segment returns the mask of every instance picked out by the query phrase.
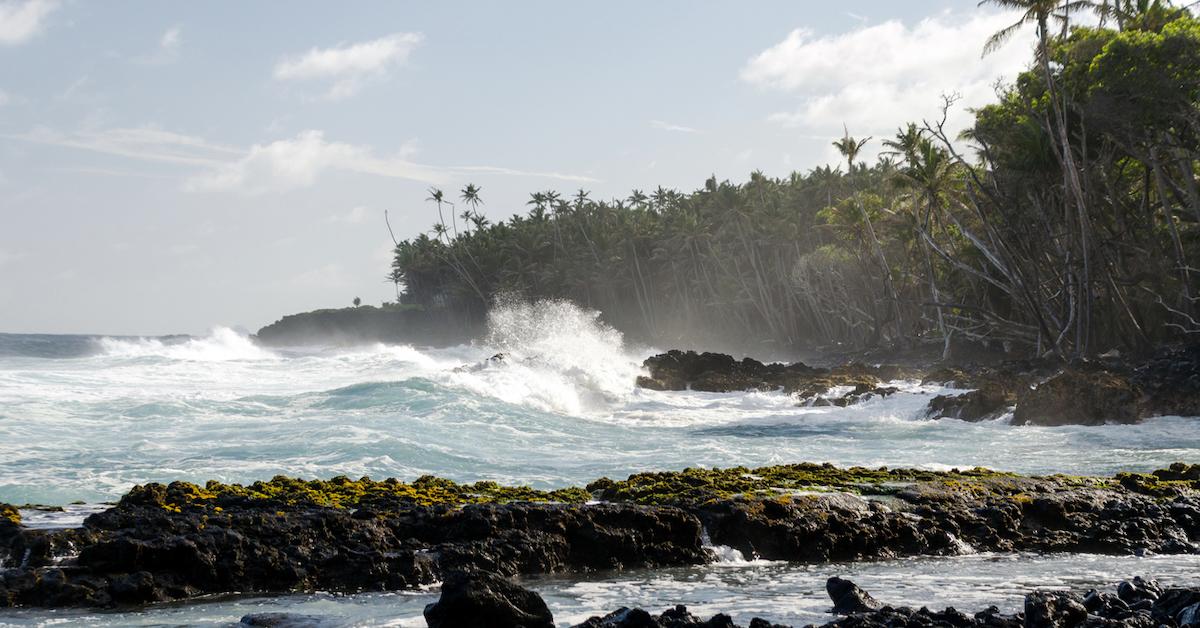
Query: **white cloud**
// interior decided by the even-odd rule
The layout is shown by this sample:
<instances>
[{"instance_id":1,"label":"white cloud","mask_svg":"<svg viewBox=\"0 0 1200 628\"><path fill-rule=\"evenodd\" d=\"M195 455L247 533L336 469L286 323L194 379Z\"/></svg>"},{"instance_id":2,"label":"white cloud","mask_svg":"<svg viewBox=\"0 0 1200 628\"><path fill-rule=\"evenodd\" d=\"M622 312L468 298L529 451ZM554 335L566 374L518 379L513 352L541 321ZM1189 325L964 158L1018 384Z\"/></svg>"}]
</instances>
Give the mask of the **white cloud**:
<instances>
[{"instance_id":1,"label":"white cloud","mask_svg":"<svg viewBox=\"0 0 1200 628\"><path fill-rule=\"evenodd\" d=\"M134 58L135 62L145 65L165 65L174 62L178 57L183 41L180 27L176 26L166 30L159 39L158 47L153 53Z\"/></svg>"},{"instance_id":2,"label":"white cloud","mask_svg":"<svg viewBox=\"0 0 1200 628\"><path fill-rule=\"evenodd\" d=\"M367 80L384 76L394 67L406 63L413 50L425 39L421 33L398 33L377 39L353 44L345 44L326 49L314 48L305 53L282 60L275 66L273 76L277 81L307 80L332 81L331 85L325 96L330 99L336 100L354 95Z\"/></svg>"},{"instance_id":3,"label":"white cloud","mask_svg":"<svg viewBox=\"0 0 1200 628\"><path fill-rule=\"evenodd\" d=\"M8 104L11 100L10 96L4 91L0 89L0 106L4 106Z\"/></svg>"},{"instance_id":4,"label":"white cloud","mask_svg":"<svg viewBox=\"0 0 1200 628\"><path fill-rule=\"evenodd\" d=\"M966 123L965 108L981 106L993 99L996 80L1014 77L1031 59L1032 32L1020 32L1007 45L985 57L980 56L989 35L1017 21L1012 13L974 13L964 16L946 12L909 26L897 20L857 28L844 34L817 37L807 29L795 29L784 40L751 59L741 71L742 80L761 87L796 93L802 101L796 110L772 114L769 119L787 126L839 135L844 123L856 135L889 133L906 122L933 118L940 113L941 95L955 93L962 97L949 124L959 128Z\"/></svg>"},{"instance_id":5,"label":"white cloud","mask_svg":"<svg viewBox=\"0 0 1200 628\"><path fill-rule=\"evenodd\" d=\"M39 127L26 134L5 136L35 143L72 148L147 161L213 167L224 164L233 156L241 154L240 149L211 143L201 138L172 132L153 127L120 128L63 133L49 128Z\"/></svg>"},{"instance_id":6,"label":"white cloud","mask_svg":"<svg viewBox=\"0 0 1200 628\"><path fill-rule=\"evenodd\" d=\"M181 35L181 29L178 27L173 27L164 32L160 40L160 48L165 51L174 53L178 50L182 42Z\"/></svg>"},{"instance_id":7,"label":"white cloud","mask_svg":"<svg viewBox=\"0 0 1200 628\"><path fill-rule=\"evenodd\" d=\"M241 158L190 180L187 187L192 190L237 190L254 194L285 191L312 186L321 174L331 170L336 170L415 180L435 184L442 184L450 180L446 174L435 169L408 161L403 155L391 158L376 157L368 148L346 143L326 140L322 131L307 130L290 139L255 145Z\"/></svg>"},{"instance_id":8,"label":"white cloud","mask_svg":"<svg viewBox=\"0 0 1200 628\"><path fill-rule=\"evenodd\" d=\"M18 45L27 42L39 33L44 26L44 19L59 6L59 2L55 0L7 0L0 3L0 44L7 45Z\"/></svg>"},{"instance_id":9,"label":"white cloud","mask_svg":"<svg viewBox=\"0 0 1200 628\"><path fill-rule=\"evenodd\" d=\"M440 186L470 175L491 175L545 178L578 183L597 182L593 177L555 172L529 171L497 166L431 166L412 161L418 146L415 141L406 142L392 156L378 156L371 147L327 140L321 130L306 130L294 137L251 146L247 149L214 143L199 137L167 131L156 127L117 128L64 133L43 126L24 134L0 136L45 145L83 150L143 161L191 167L195 170L186 177L185 188L190 191L229 190L252 194L288 191L313 186L323 174L336 171L413 180ZM90 173L130 176L138 173L100 168L87 168Z\"/></svg>"},{"instance_id":10,"label":"white cloud","mask_svg":"<svg viewBox=\"0 0 1200 628\"><path fill-rule=\"evenodd\" d=\"M671 132L692 133L696 133L700 132L698 129L691 127L669 123L659 120L652 120L650 123L653 128Z\"/></svg>"}]
</instances>

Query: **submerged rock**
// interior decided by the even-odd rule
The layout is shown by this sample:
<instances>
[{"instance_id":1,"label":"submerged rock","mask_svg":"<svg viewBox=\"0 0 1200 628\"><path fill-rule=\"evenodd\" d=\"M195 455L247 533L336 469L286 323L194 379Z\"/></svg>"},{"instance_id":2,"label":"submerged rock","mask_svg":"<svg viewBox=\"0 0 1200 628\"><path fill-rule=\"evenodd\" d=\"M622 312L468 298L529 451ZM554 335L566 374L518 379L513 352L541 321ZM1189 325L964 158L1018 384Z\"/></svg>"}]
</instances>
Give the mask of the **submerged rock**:
<instances>
[{"instance_id":1,"label":"submerged rock","mask_svg":"<svg viewBox=\"0 0 1200 628\"><path fill-rule=\"evenodd\" d=\"M429 628L453 628L469 626L480 628L554 628L554 622L551 613L542 598L537 594L494 574L478 572L460 571L447 576L443 583L439 600L425 607L424 616Z\"/></svg>"}]
</instances>

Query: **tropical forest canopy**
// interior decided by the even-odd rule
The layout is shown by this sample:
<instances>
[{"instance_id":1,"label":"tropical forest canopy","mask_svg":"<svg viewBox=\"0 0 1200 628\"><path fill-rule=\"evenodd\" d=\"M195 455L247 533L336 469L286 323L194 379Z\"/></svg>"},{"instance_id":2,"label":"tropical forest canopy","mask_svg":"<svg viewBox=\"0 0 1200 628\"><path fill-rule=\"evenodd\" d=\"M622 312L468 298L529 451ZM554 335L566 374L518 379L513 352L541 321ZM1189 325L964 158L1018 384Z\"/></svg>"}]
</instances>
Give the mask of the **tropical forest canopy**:
<instances>
[{"instance_id":1,"label":"tropical forest canopy","mask_svg":"<svg viewBox=\"0 0 1200 628\"><path fill-rule=\"evenodd\" d=\"M784 347L929 345L948 348L958 340L980 341L1016 350L1067 357L1142 348L1200 333L1200 185L1197 180L1200 127L1200 22L1190 10L1162 1L1068 2L1056 0L993 0L1022 11L1020 24L1033 24L1038 41L1027 71L998 90L997 101L974 112L973 124L959 135L947 131L944 118L910 123L886 139L844 137L835 143L845 161L776 179L755 171L743 184L709 178L698 191L634 190L625 199L597 200L587 193L534 192L526 213L494 224L478 212L482 192L471 184L456 198L431 190L438 217L431 233L397 244L389 278L403 288L402 302L482 316L501 295L568 299L600 311L611 324L640 339L696 345L715 337ZM1019 32L1016 25L997 34L991 46ZM1094 15L1085 27L1071 21L1085 10ZM884 151L872 164L863 156Z\"/></svg>"}]
</instances>

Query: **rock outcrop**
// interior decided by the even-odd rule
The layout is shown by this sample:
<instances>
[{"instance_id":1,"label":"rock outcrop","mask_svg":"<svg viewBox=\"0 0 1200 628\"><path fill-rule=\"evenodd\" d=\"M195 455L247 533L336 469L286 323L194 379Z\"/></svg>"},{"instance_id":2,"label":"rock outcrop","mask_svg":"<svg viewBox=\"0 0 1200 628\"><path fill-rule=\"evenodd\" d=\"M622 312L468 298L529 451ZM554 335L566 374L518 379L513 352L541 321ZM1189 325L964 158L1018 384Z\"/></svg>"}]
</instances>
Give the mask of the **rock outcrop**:
<instances>
[{"instance_id":1,"label":"rock outcrop","mask_svg":"<svg viewBox=\"0 0 1200 628\"><path fill-rule=\"evenodd\" d=\"M748 556L813 563L983 551L1197 553L1200 528L1200 468L1182 464L1151 474L1119 474L1113 478L1027 477L979 469L944 472L901 469L841 469L827 465L799 464L759 468L706 469L636 474L620 481L601 479L586 487L545 492L484 482L468 485L427 477L414 482L355 480L301 481L283 478L247 486L177 483L136 487L111 509L92 515L77 529L40 530L22 527L18 517L0 517L0 606L110 606L174 600L228 592L273 593L315 589L341 591L413 589L457 573L491 573L497 577L700 564L713 559L701 542L706 530L713 544L730 546Z\"/></svg>"},{"instance_id":2,"label":"rock outcrop","mask_svg":"<svg viewBox=\"0 0 1200 628\"><path fill-rule=\"evenodd\" d=\"M503 578L491 573L468 571L459 571L448 575L443 583L439 600L425 607L424 616L429 628L455 628L469 626L477 628L555 628L551 613L540 596Z\"/></svg>"},{"instance_id":3,"label":"rock outcrop","mask_svg":"<svg viewBox=\"0 0 1200 628\"><path fill-rule=\"evenodd\" d=\"M836 613L847 616L822 624L827 628L1062 628L1090 627L1173 628L1200 625L1200 588L1164 588L1136 577L1133 582L1124 582L1118 587L1119 595L1091 591L1084 595L1069 591L1035 591L1026 595L1022 612L1004 614L996 606L968 615L952 607L939 611L881 604L852 582L838 578L831 578L836 585L828 588ZM703 622L688 613L686 607L678 606L656 617L641 609L623 608L604 617L596 617L572 628L698 628L702 627L743 628L723 614ZM790 628L755 617L748 623L748 628ZM841 606L838 596L849 596L855 599L854 610L836 610Z\"/></svg>"},{"instance_id":4,"label":"rock outcrop","mask_svg":"<svg viewBox=\"0 0 1200 628\"><path fill-rule=\"evenodd\" d=\"M881 381L897 378L908 373L897 367L875 367L857 363L852 363L830 369L812 367L799 362L789 364L777 363L765 364L749 357L738 360L727 354L674 350L648 358L643 365L649 375L637 378L637 385L646 389L679 391L688 389L705 392L780 391L795 395L808 405L843 406L894 393L897 389L880 386ZM839 394L829 396L830 390L841 387Z\"/></svg>"},{"instance_id":5,"label":"rock outcrop","mask_svg":"<svg viewBox=\"0 0 1200 628\"><path fill-rule=\"evenodd\" d=\"M1089 369L1070 368L1039 384L1033 389L1021 395L1017 402L1012 423L1019 425L1028 424L1051 426L1058 425L1102 425L1108 423L1126 424L1139 422L1145 415L1142 390L1123 374L1099 368Z\"/></svg>"}]
</instances>

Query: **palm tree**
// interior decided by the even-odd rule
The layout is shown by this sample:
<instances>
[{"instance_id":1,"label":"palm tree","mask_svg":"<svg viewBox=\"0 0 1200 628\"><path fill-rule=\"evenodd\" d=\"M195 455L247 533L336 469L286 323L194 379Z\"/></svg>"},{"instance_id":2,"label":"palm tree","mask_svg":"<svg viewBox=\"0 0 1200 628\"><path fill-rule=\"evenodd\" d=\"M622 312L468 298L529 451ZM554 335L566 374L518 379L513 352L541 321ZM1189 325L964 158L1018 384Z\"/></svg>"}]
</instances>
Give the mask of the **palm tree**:
<instances>
[{"instance_id":1,"label":"palm tree","mask_svg":"<svg viewBox=\"0 0 1200 628\"><path fill-rule=\"evenodd\" d=\"M857 192L853 191L852 198L866 227L874 252L882 271L884 281L892 307L899 336L902 332L903 328L897 294L892 280L890 267L885 256L871 220L869 213L858 200ZM863 148L873 138L869 137L859 140L849 135L848 129L844 127L844 136L832 143L846 159L850 175L854 173L856 159ZM853 187L853 178L850 183Z\"/></svg>"},{"instance_id":2,"label":"palm tree","mask_svg":"<svg viewBox=\"0 0 1200 628\"><path fill-rule=\"evenodd\" d=\"M479 195L481 188L473 184L468 184L462 189L460 197L468 208L458 216L464 220L464 225L471 223L475 223L478 229L477 210L477 206L483 201Z\"/></svg>"},{"instance_id":3,"label":"palm tree","mask_svg":"<svg viewBox=\"0 0 1200 628\"><path fill-rule=\"evenodd\" d=\"M436 232L441 236L445 236L447 232L442 209L443 202L445 203L443 191L435 187L431 187L427 192L431 195L425 200L435 202L437 206L439 217L439 224L442 228Z\"/></svg>"}]
</instances>

